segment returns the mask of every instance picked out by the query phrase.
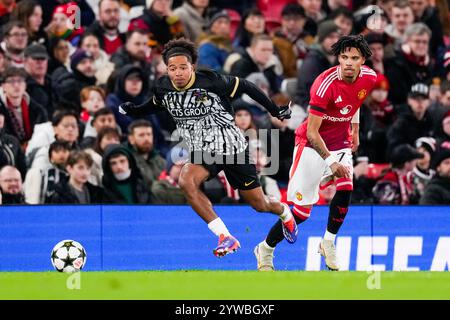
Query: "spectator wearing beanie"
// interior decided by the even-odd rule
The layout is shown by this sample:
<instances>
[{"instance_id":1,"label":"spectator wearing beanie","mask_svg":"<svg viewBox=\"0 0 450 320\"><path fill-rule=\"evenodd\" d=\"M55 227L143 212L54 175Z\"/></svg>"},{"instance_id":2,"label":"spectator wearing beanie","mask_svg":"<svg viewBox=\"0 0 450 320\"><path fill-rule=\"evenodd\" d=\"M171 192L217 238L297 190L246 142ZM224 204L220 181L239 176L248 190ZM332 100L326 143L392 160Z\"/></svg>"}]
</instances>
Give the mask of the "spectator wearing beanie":
<instances>
[{"instance_id":1,"label":"spectator wearing beanie","mask_svg":"<svg viewBox=\"0 0 450 320\"><path fill-rule=\"evenodd\" d=\"M62 5L66 5L69 1L68 0L37 0L41 5L43 9L43 20L42 25L47 26L51 23L54 12L58 6ZM95 16L94 12L91 7L86 0L78 0L69 2L76 3L74 4L77 5L80 10L81 24L83 26L88 26L92 24L95 20ZM73 11L69 12L69 13L73 14Z\"/></svg>"},{"instance_id":2,"label":"spectator wearing beanie","mask_svg":"<svg viewBox=\"0 0 450 320\"><path fill-rule=\"evenodd\" d=\"M230 17L226 11L222 10L223 11L216 12L210 19L207 27L207 31L199 37L199 46L198 53L199 51L198 65L212 69L219 72L222 72L226 60L232 50L230 32L231 26Z\"/></svg>"},{"instance_id":3,"label":"spectator wearing beanie","mask_svg":"<svg viewBox=\"0 0 450 320\"><path fill-rule=\"evenodd\" d=\"M293 3L288 3L283 9L281 13L281 27L274 32L273 39L274 46L282 63L284 76L288 78L292 78L297 76L297 68L298 60L302 60L305 58L307 51L306 47L304 27L306 22L306 16L303 8L297 4Z\"/></svg>"},{"instance_id":4,"label":"spectator wearing beanie","mask_svg":"<svg viewBox=\"0 0 450 320\"><path fill-rule=\"evenodd\" d=\"M297 74L297 89L294 101L306 111L310 97L310 89L314 81L319 74L333 66L336 62L336 59L331 51L331 46L339 39L340 33L338 26L332 21L325 21L319 24L317 36L317 43L313 44L310 50L306 56Z\"/></svg>"},{"instance_id":5,"label":"spectator wearing beanie","mask_svg":"<svg viewBox=\"0 0 450 320\"><path fill-rule=\"evenodd\" d=\"M181 147L175 146L168 153L166 159L166 166L164 171L160 175L157 182L156 180L152 185L152 192L155 204L187 204L187 200L182 189L180 187L178 183L179 178L182 168L188 159L188 151Z\"/></svg>"},{"instance_id":6,"label":"spectator wearing beanie","mask_svg":"<svg viewBox=\"0 0 450 320\"><path fill-rule=\"evenodd\" d=\"M450 205L450 148L441 148L435 156L434 163L433 167L434 167L436 171L436 175L428 184L425 189L423 196L420 200L420 204L431 205Z\"/></svg>"},{"instance_id":7,"label":"spectator wearing beanie","mask_svg":"<svg viewBox=\"0 0 450 320\"><path fill-rule=\"evenodd\" d=\"M183 30L186 37L188 39L195 43L198 39L202 30L206 27L208 22L207 15L207 11L209 3L209 0L184 0L183 4L179 7L174 10L173 14L179 18L183 25Z\"/></svg>"},{"instance_id":8,"label":"spectator wearing beanie","mask_svg":"<svg viewBox=\"0 0 450 320\"><path fill-rule=\"evenodd\" d=\"M154 0L146 0L146 7L142 15L137 18L130 21L128 31L132 31L138 29L144 30L151 34L150 44L155 49L157 53L161 53L165 44L171 40L184 36L183 30L183 26L179 18L175 15L171 14L172 1Z\"/></svg>"},{"instance_id":9,"label":"spectator wearing beanie","mask_svg":"<svg viewBox=\"0 0 450 320\"><path fill-rule=\"evenodd\" d=\"M96 71L93 56L83 49L78 49L71 57L71 71L69 71L64 67L59 67L52 75L53 99L56 108L60 105L65 105L78 112L81 111L80 93L83 88L88 86L92 86L96 84L97 80L95 76Z\"/></svg>"},{"instance_id":10,"label":"spectator wearing beanie","mask_svg":"<svg viewBox=\"0 0 450 320\"><path fill-rule=\"evenodd\" d=\"M75 23L78 22L74 18L76 13L77 3L73 1L67 3L56 6L53 11L52 16L52 20L50 24L47 28L50 36L54 36L59 37L68 41L75 47L78 45L81 36L85 31L82 26L76 26Z\"/></svg>"},{"instance_id":11,"label":"spectator wearing beanie","mask_svg":"<svg viewBox=\"0 0 450 320\"><path fill-rule=\"evenodd\" d=\"M25 59L25 71L27 72L28 76L26 80L27 86L27 92L30 96L33 99L42 106L43 106L50 118L53 113L54 109L52 98L52 94L51 79L47 72L48 70L48 64L49 56L45 47L41 44L31 44L26 48L24 53Z\"/></svg>"}]
</instances>

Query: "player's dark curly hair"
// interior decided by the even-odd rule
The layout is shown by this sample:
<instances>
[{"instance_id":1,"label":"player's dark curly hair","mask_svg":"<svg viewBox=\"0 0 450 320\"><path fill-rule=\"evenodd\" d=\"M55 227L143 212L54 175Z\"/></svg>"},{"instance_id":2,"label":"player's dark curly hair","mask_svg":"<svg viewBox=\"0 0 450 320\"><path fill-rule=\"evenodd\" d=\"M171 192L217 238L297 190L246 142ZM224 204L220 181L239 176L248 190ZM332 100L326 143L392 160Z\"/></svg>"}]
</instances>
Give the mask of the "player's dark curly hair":
<instances>
[{"instance_id":1,"label":"player's dark curly hair","mask_svg":"<svg viewBox=\"0 0 450 320\"><path fill-rule=\"evenodd\" d=\"M175 39L170 41L166 44L162 53L163 60L167 66L168 62L168 59L174 56L183 55L187 57L192 64L196 64L198 57L197 49L196 45L192 42L183 38Z\"/></svg>"},{"instance_id":2,"label":"player's dark curly hair","mask_svg":"<svg viewBox=\"0 0 450 320\"><path fill-rule=\"evenodd\" d=\"M332 51L333 55L338 56L346 51L351 48L355 48L359 50L365 59L366 59L372 56L372 53L368 44L364 37L361 35L350 35L348 36L342 36L332 47Z\"/></svg>"}]
</instances>

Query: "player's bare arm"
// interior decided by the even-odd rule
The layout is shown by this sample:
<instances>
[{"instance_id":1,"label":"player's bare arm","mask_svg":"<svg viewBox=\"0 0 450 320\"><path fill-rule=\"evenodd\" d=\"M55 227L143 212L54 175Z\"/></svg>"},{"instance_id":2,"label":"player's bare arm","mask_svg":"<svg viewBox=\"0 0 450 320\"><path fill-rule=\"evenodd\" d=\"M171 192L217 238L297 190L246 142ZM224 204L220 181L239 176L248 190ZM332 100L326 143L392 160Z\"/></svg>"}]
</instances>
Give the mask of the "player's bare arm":
<instances>
[{"instance_id":1,"label":"player's bare arm","mask_svg":"<svg viewBox=\"0 0 450 320\"><path fill-rule=\"evenodd\" d=\"M351 126L352 145L352 152L356 152L358 150L359 144L359 123L352 123Z\"/></svg>"},{"instance_id":2,"label":"player's bare arm","mask_svg":"<svg viewBox=\"0 0 450 320\"><path fill-rule=\"evenodd\" d=\"M311 145L316 151L324 160L329 161L331 154L325 144L319 132L319 129L322 123L322 117L317 116L310 113L308 117L307 138ZM346 177L351 177L348 169L337 161L330 161L330 167L334 175L339 178Z\"/></svg>"}]
</instances>

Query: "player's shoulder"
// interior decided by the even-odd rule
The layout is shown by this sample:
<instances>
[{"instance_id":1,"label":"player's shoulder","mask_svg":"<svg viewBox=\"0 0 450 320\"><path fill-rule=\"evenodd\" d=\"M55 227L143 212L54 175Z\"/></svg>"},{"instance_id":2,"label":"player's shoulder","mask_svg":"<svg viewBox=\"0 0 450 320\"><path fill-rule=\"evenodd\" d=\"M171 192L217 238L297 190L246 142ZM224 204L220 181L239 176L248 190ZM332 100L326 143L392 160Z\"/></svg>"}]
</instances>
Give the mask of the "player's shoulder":
<instances>
[{"instance_id":1,"label":"player's shoulder","mask_svg":"<svg viewBox=\"0 0 450 320\"><path fill-rule=\"evenodd\" d=\"M368 79L372 81L376 81L376 80L378 76L376 72L372 69L369 67L365 65L364 64L361 68L360 72L360 76L364 78Z\"/></svg>"},{"instance_id":2,"label":"player's shoulder","mask_svg":"<svg viewBox=\"0 0 450 320\"><path fill-rule=\"evenodd\" d=\"M326 93L335 80L337 80L339 76L338 71L338 66L334 66L326 70L319 75L314 82L311 88L311 93L320 97L324 97Z\"/></svg>"},{"instance_id":3,"label":"player's shoulder","mask_svg":"<svg viewBox=\"0 0 450 320\"><path fill-rule=\"evenodd\" d=\"M220 81L221 77L221 75L217 72L211 69L205 68L206 67L201 67L196 70L196 75L197 79L209 81Z\"/></svg>"},{"instance_id":4,"label":"player's shoulder","mask_svg":"<svg viewBox=\"0 0 450 320\"><path fill-rule=\"evenodd\" d=\"M339 66L334 66L322 72L316 79L317 80L320 82L327 81L329 81L333 79L337 79L338 77L338 70Z\"/></svg>"}]
</instances>

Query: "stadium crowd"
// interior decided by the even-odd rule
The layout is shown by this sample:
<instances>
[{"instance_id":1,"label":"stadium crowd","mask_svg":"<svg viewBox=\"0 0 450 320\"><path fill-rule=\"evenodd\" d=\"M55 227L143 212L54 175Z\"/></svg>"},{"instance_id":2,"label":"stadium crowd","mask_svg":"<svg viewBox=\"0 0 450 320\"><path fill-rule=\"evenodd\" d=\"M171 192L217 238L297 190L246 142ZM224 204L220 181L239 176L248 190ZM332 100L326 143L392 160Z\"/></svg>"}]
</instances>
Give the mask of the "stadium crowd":
<instances>
[{"instance_id":1,"label":"stadium crowd","mask_svg":"<svg viewBox=\"0 0 450 320\"><path fill-rule=\"evenodd\" d=\"M374 55L366 63L378 73L377 85L367 98L361 110L360 147L355 155L353 203L403 204L450 204L450 20L448 0L177 0L0 0L0 77L0 187L2 204L80 204L103 203L146 204L183 204L187 201L177 181L188 152L176 138L175 124L166 110L137 120L118 113L118 106L127 100L139 104L147 99L148 89L166 70L160 55L164 45L172 39L184 37L196 43L199 49L199 66L248 79L260 87L280 106L292 100L293 117L282 122L268 115L255 101L244 95L233 101L236 125L247 134L249 142L258 151L253 153L265 194L285 200L294 143L294 130L306 119L311 85L319 74L337 63L330 50L340 35L364 34ZM231 188L223 173L203 184L204 191L213 203L240 203L239 193ZM321 192L320 204L327 204L335 192L332 185ZM279 129L266 139L259 135L260 129ZM275 174L267 174L267 168L276 162L279 168Z\"/></svg>"}]
</instances>

